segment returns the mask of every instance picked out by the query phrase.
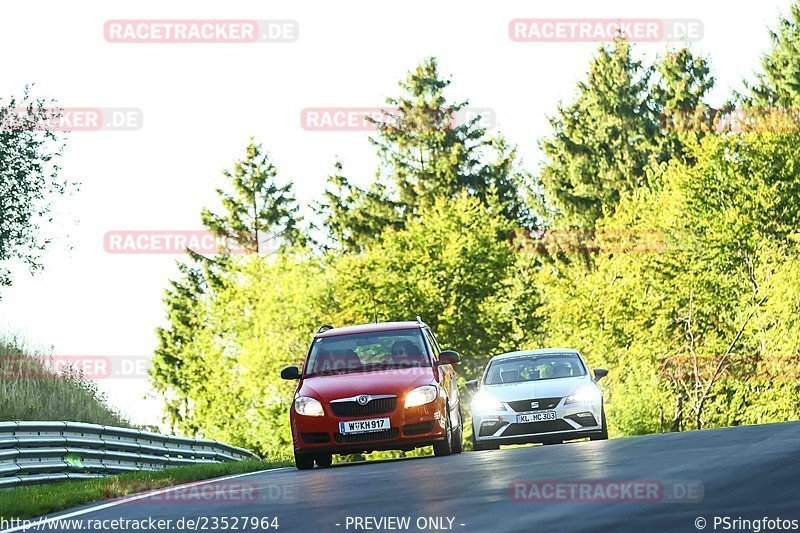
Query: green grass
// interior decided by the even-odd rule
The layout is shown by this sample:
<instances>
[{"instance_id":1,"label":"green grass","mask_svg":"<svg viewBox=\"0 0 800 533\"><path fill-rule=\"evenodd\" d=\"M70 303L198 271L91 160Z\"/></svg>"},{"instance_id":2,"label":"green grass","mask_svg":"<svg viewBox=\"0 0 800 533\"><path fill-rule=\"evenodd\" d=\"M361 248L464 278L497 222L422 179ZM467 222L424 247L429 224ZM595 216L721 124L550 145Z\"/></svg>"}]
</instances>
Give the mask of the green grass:
<instances>
[{"instance_id":1,"label":"green grass","mask_svg":"<svg viewBox=\"0 0 800 533\"><path fill-rule=\"evenodd\" d=\"M249 461L196 465L166 469L159 471L141 471L104 478L63 482L53 484L22 487L0 490L0 517L7 518L29 519L97 501L152 489L218 477L294 465L288 458L276 457L263 461Z\"/></svg>"},{"instance_id":2,"label":"green grass","mask_svg":"<svg viewBox=\"0 0 800 533\"><path fill-rule=\"evenodd\" d=\"M79 374L53 374L45 364L48 358L27 347L18 339L7 337L0 337L0 421L19 420L72 421L126 427L130 427L130 422L109 406L104 396L98 391L95 383L84 378Z\"/></svg>"}]
</instances>

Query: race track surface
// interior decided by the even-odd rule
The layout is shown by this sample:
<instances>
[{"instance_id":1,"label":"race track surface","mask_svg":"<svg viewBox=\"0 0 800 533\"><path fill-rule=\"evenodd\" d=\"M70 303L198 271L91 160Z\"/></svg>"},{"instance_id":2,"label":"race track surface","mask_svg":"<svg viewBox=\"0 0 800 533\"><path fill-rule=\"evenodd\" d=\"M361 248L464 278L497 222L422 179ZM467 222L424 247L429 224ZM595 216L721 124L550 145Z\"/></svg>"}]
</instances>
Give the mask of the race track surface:
<instances>
[{"instance_id":1,"label":"race track surface","mask_svg":"<svg viewBox=\"0 0 800 533\"><path fill-rule=\"evenodd\" d=\"M229 517L229 531L234 531L232 517L277 517L280 532L345 531L454 531L474 532L547 531L697 531L696 519L703 517L706 531L723 531L721 524L714 528L714 517L757 519L800 519L800 422L666 434L595 442L578 442L561 445L505 448L498 451L473 452L442 458L429 457L342 465L302 472L287 468L223 480L172 493L155 495L99 509L97 504L62 513L76 519L172 519L170 530L180 530L175 521L183 518L182 530L190 529L185 520L200 518L196 530L221 531L221 523L213 530L213 518ZM588 481L582 494L595 500L583 501L568 493L577 481ZM629 482L626 502L619 501L620 482ZM236 531L267 531L271 529L244 527L240 518ZM377 521L398 516L407 522ZM50 526L39 530L69 531ZM640 493L633 493L633 485L639 485Z\"/></svg>"}]
</instances>

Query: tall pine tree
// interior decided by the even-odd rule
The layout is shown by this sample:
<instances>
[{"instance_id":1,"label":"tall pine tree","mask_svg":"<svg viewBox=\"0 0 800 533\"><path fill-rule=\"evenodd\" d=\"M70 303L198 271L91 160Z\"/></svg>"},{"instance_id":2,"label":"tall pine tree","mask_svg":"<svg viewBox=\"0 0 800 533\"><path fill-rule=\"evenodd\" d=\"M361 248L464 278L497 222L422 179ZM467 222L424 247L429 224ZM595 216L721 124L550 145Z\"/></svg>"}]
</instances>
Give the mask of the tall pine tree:
<instances>
[{"instance_id":1,"label":"tall pine tree","mask_svg":"<svg viewBox=\"0 0 800 533\"><path fill-rule=\"evenodd\" d=\"M795 1L791 6L789 16L780 18L778 28L774 31L770 31L771 49L762 57L762 72L757 74L755 83L748 84L749 94L743 97L744 102L751 106L765 108L771 107L790 108L800 108L800 2Z\"/></svg>"},{"instance_id":2,"label":"tall pine tree","mask_svg":"<svg viewBox=\"0 0 800 533\"><path fill-rule=\"evenodd\" d=\"M548 193L548 198L562 213L568 224L584 227L593 227L596 220L609 213L619 201L621 192L639 186L658 132L657 114L648 97L648 85L652 69L646 68L632 56L630 43L618 37L612 45L602 47L591 62L587 80L578 84L578 97L574 103L566 107L559 106L558 114L550 119L554 134L540 143L546 159L540 178Z\"/></svg>"},{"instance_id":3,"label":"tall pine tree","mask_svg":"<svg viewBox=\"0 0 800 533\"><path fill-rule=\"evenodd\" d=\"M323 200L315 206L315 210L334 245L344 251L358 251L368 244L375 241L382 231L390 227L397 229L403 226L400 205L390 199L385 186L380 182L375 182L366 190L350 183L344 174L342 161L336 161L335 172L328 177L328 187L324 193Z\"/></svg>"},{"instance_id":4,"label":"tall pine tree","mask_svg":"<svg viewBox=\"0 0 800 533\"><path fill-rule=\"evenodd\" d=\"M578 83L578 96L572 104L558 107L558 113L550 119L553 131L551 136L542 140L540 145L545 155L545 162L539 177L546 191L546 200L560 212L560 225L593 228L597 220L613 213L623 194L645 184L645 169L651 161L663 161L684 154L683 140L676 132L661 129L661 120L667 110L692 110L702 105L702 99L714 83L705 58L696 58L687 48L670 52L654 66L647 66L633 57L630 43L618 37L612 44L602 46L592 60L586 81Z\"/></svg>"},{"instance_id":5,"label":"tall pine tree","mask_svg":"<svg viewBox=\"0 0 800 533\"><path fill-rule=\"evenodd\" d=\"M527 176L518 168L516 151L501 136L490 136L480 124L481 117L465 118L468 102L449 102L444 94L451 82L441 76L436 59L428 57L400 82L401 95L387 98L383 117L372 119L377 131L370 140L377 151L379 165L376 182L365 190L353 185L342 176L340 169L329 180L329 188L319 209L330 237L348 249L359 249L376 238L387 227L402 228L407 220L415 220L436 202L455 199L464 192L486 203L493 203L510 220L524 225L529 220L520 190Z\"/></svg>"},{"instance_id":6,"label":"tall pine tree","mask_svg":"<svg viewBox=\"0 0 800 533\"><path fill-rule=\"evenodd\" d=\"M193 435L198 428L192 424L190 398L204 388L212 370L205 360L205 347L194 342L200 332L206 327L206 314L208 305L225 286L226 273L235 263L231 256L224 253L211 258L189 251L189 261L178 263L180 277L171 281L163 299L166 310L167 326L157 328L158 345L153 356L150 376L154 389L160 392L165 399L167 419L171 426ZM243 160L235 162L232 170L223 171L233 191L217 190L224 208L224 214L216 214L208 209L202 209L202 220L207 229L249 253L267 253L275 249L276 245L304 244L306 238L299 228L298 207L290 184L279 186L276 181L278 172L261 146L251 139Z\"/></svg>"},{"instance_id":7,"label":"tall pine tree","mask_svg":"<svg viewBox=\"0 0 800 533\"><path fill-rule=\"evenodd\" d=\"M222 172L234 189L231 193L221 189L217 189L225 211L221 216L205 208L202 212L202 222L207 228L220 236L237 243L247 252L262 253L276 248L276 243L300 244L304 242L304 237L299 227L298 207L290 183L282 186L278 185L276 180L278 172L261 145L255 143L252 138L246 149L245 159L235 162L232 169Z\"/></svg>"}]
</instances>

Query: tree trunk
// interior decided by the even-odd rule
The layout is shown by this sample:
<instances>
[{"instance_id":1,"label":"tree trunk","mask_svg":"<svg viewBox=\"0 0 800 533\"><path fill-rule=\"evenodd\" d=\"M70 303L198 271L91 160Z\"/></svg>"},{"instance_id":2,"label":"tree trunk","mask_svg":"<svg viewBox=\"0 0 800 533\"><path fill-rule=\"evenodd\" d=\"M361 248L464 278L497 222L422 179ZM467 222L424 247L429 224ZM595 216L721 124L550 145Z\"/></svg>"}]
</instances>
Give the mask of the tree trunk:
<instances>
[{"instance_id":1,"label":"tree trunk","mask_svg":"<svg viewBox=\"0 0 800 533\"><path fill-rule=\"evenodd\" d=\"M675 413L670 430L672 432L680 432L681 430L683 415L683 394L678 394L676 401Z\"/></svg>"}]
</instances>

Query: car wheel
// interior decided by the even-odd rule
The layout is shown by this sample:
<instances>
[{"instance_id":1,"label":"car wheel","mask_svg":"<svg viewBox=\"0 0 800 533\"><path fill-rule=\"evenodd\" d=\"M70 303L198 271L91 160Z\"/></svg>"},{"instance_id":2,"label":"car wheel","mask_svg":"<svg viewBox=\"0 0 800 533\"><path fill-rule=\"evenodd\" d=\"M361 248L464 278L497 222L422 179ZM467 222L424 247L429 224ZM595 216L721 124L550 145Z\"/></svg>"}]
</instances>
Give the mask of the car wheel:
<instances>
[{"instance_id":1,"label":"car wheel","mask_svg":"<svg viewBox=\"0 0 800 533\"><path fill-rule=\"evenodd\" d=\"M476 438L474 432L474 428L473 431L472 439L473 447L473 451L495 450L499 450L499 445L495 444L487 444L478 442Z\"/></svg>"},{"instance_id":2,"label":"car wheel","mask_svg":"<svg viewBox=\"0 0 800 533\"><path fill-rule=\"evenodd\" d=\"M463 419L459 408L458 415L458 429L452 432L453 436L452 453L457 454L461 453L463 450Z\"/></svg>"},{"instance_id":3,"label":"car wheel","mask_svg":"<svg viewBox=\"0 0 800 533\"><path fill-rule=\"evenodd\" d=\"M590 440L608 440L608 430L606 421L606 417L604 409L604 405L601 408L601 418L602 430L600 433L590 436Z\"/></svg>"},{"instance_id":4,"label":"car wheel","mask_svg":"<svg viewBox=\"0 0 800 533\"><path fill-rule=\"evenodd\" d=\"M294 454L296 468L299 470L305 470L312 469L314 465L314 457L309 454L298 453L296 450Z\"/></svg>"},{"instance_id":5,"label":"car wheel","mask_svg":"<svg viewBox=\"0 0 800 533\"><path fill-rule=\"evenodd\" d=\"M446 408L446 426L445 437L442 441L438 441L433 444L434 454L436 456L447 456L452 454L453 450L452 444L453 440L453 433L451 421L450 419L449 408Z\"/></svg>"},{"instance_id":6,"label":"car wheel","mask_svg":"<svg viewBox=\"0 0 800 533\"><path fill-rule=\"evenodd\" d=\"M319 454L315 456L315 461L317 466L321 468L326 468L332 466L332 454L328 454L322 453L324 454Z\"/></svg>"}]
</instances>

